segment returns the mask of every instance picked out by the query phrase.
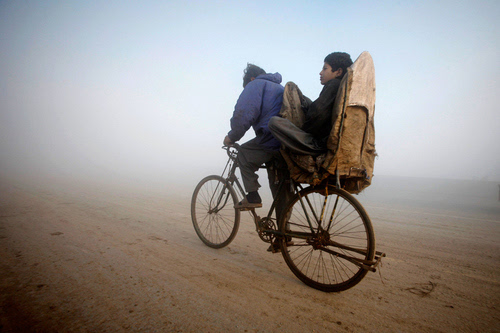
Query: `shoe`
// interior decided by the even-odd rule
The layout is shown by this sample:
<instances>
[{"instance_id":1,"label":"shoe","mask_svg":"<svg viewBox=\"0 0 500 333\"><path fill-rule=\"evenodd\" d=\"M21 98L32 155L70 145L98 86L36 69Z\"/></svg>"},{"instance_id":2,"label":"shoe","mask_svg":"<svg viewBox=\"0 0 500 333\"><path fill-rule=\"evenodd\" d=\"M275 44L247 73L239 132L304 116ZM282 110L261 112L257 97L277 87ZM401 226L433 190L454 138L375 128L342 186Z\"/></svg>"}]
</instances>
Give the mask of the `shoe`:
<instances>
[{"instance_id":1,"label":"shoe","mask_svg":"<svg viewBox=\"0 0 500 333\"><path fill-rule=\"evenodd\" d=\"M234 208L245 210L246 210L263 207L261 202L257 202L253 203L254 202L249 202L247 198L244 198L244 199L234 206Z\"/></svg>"},{"instance_id":2,"label":"shoe","mask_svg":"<svg viewBox=\"0 0 500 333\"><path fill-rule=\"evenodd\" d=\"M248 210L262 207L262 200L260 196L257 191L252 191L247 194L244 199L234 206L234 208L245 210Z\"/></svg>"},{"instance_id":3,"label":"shoe","mask_svg":"<svg viewBox=\"0 0 500 333\"><path fill-rule=\"evenodd\" d=\"M281 249L278 242L277 241L273 241L267 250L268 252L277 253L281 252ZM291 246L294 245L294 242L290 240L291 241L287 241L286 244L287 246Z\"/></svg>"},{"instance_id":4,"label":"shoe","mask_svg":"<svg viewBox=\"0 0 500 333\"><path fill-rule=\"evenodd\" d=\"M276 253L281 252L281 249L278 243L276 242L272 242L268 248L267 251L268 252Z\"/></svg>"}]
</instances>

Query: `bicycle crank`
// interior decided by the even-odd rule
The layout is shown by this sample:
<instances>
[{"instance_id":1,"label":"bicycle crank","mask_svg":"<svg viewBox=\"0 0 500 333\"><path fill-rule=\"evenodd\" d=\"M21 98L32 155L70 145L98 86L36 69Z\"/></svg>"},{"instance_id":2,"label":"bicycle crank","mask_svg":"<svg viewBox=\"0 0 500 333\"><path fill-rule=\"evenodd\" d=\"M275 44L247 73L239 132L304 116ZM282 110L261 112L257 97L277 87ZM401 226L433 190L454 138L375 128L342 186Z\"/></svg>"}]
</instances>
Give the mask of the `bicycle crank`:
<instances>
[{"instance_id":1,"label":"bicycle crank","mask_svg":"<svg viewBox=\"0 0 500 333\"><path fill-rule=\"evenodd\" d=\"M264 242L271 243L274 239L275 238L274 233L268 231L272 231L276 232L277 228L274 222L271 218L265 217L261 219L260 219L258 223L258 226L257 231L259 236Z\"/></svg>"}]
</instances>

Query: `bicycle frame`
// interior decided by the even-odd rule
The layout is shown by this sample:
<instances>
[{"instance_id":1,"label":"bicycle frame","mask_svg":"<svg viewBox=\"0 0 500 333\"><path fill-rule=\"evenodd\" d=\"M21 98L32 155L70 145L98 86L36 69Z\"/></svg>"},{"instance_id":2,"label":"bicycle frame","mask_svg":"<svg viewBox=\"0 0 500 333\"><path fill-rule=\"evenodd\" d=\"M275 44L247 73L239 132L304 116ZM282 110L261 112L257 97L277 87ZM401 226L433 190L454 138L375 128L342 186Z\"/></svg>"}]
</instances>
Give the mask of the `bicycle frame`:
<instances>
[{"instance_id":1,"label":"bicycle frame","mask_svg":"<svg viewBox=\"0 0 500 333\"><path fill-rule=\"evenodd\" d=\"M245 196L245 192L236 175L236 170L238 167L238 163L236 157L240 146L238 144L234 144L235 151L230 150L233 147L223 147L227 152L229 158L221 175L232 187L235 183L238 189L237 193L243 198ZM319 229L315 232L313 225L309 218L309 214L306 214L311 233L297 234L294 233L293 236L304 239L318 234L321 230L321 221L323 220L324 210L324 206L321 213L321 217L319 220L313 210L314 217L318 222ZM280 179L276 196L273 201L266 217L268 220L272 219L272 215L276 207L276 200L282 192L285 181L284 179ZM305 212L306 209L299 191L303 189L301 185L292 181L294 191L299 194L301 205ZM257 225L260 218L256 213L254 208L249 210L253 216ZM285 236L288 234L277 231L269 230L266 232L279 236ZM329 227L331 224L335 210L334 210L330 219ZM229 170L227 177L223 177L227 170ZM311 204L307 198L306 198L308 204L311 208ZM325 190L328 191L328 183ZM327 195L324 200L326 204Z\"/></svg>"},{"instance_id":2,"label":"bicycle frame","mask_svg":"<svg viewBox=\"0 0 500 333\"><path fill-rule=\"evenodd\" d=\"M267 230L263 231L262 226L258 223L263 220L272 221L272 215L276 208L277 202L277 198L282 194L285 181L285 179L280 179L276 196L273 201L267 215L264 219L257 215L254 208L249 210L254 220L258 233L260 230L275 237L291 236L306 239L312 236L316 236L321 230L321 227L315 232L313 225L309 218L309 214L306 214L311 232L312 233L284 233L278 230ZM236 158L239 145L235 143L234 148L237 150L232 152L231 147L224 147L227 151L229 159L221 175L231 186L236 185L237 191L241 198L245 197L245 192L236 175L236 170L238 167L238 163ZM305 212L306 208L300 195L300 190L303 189L301 185L292 181L294 191L299 194L301 204ZM315 215L314 218L318 221L318 225L320 225L322 220ZM306 198L308 205L311 206L311 202ZM224 175L228 169L229 170L227 175L225 178ZM323 209L322 216L324 213L324 207ZM333 218L333 214L330 219L331 220ZM276 224L280 221L276 221Z\"/></svg>"},{"instance_id":3,"label":"bicycle frame","mask_svg":"<svg viewBox=\"0 0 500 333\"><path fill-rule=\"evenodd\" d=\"M239 166L236 158L240 145L236 144L235 143L233 147L223 147L227 152L229 158L223 171L221 177L225 179L228 184L238 189L237 193L240 199L245 197L245 192L236 174L236 170ZM272 215L276 208L277 204L277 198L282 194L285 182L285 179L280 179L276 196L276 198L274 198L270 208L265 218L261 218L256 214L255 209L249 209L250 212L254 219L255 224L258 232L262 231L262 226L259 222L264 220L271 221L272 219ZM265 232L274 236L284 236L284 233L280 232L276 230L265 230ZM297 185L293 183L295 191L297 191ZM235 151L230 149L234 147ZM261 166L262 169L267 167ZM227 172L227 176L223 175Z\"/></svg>"}]
</instances>

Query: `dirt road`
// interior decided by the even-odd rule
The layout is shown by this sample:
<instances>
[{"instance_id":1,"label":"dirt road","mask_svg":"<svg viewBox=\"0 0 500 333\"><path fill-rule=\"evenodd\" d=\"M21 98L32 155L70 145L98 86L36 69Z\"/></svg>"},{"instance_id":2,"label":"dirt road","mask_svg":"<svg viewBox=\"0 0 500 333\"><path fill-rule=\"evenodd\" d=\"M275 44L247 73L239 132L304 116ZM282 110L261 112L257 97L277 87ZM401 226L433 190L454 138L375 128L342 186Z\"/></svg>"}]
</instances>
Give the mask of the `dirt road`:
<instances>
[{"instance_id":1,"label":"dirt road","mask_svg":"<svg viewBox=\"0 0 500 333\"><path fill-rule=\"evenodd\" d=\"M90 186L31 186L2 181L0 188L0 332L320 332L500 332L500 217L465 215L453 212L364 203L373 221L377 242L377 249L388 253L379 272L369 273L359 285L341 293L324 293L305 286L289 270L280 254L266 252L267 244L261 242L254 230L248 215L244 215L238 235L228 247L218 250L205 247L197 237L190 222L190 196L169 189L163 193L125 188Z\"/></svg>"}]
</instances>

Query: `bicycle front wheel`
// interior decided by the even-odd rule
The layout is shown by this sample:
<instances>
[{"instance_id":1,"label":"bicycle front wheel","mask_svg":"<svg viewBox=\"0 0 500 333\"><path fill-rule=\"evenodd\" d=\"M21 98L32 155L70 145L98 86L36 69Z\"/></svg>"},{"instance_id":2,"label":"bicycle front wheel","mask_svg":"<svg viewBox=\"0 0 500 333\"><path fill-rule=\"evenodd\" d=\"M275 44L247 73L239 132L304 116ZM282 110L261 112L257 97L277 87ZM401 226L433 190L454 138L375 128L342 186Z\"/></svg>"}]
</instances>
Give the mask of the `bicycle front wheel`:
<instances>
[{"instance_id":1,"label":"bicycle front wheel","mask_svg":"<svg viewBox=\"0 0 500 333\"><path fill-rule=\"evenodd\" d=\"M191 205L191 215L194 228L200 239L208 246L214 248L221 248L228 245L235 237L239 227L240 217L240 211L234 207L237 202L237 196L231 185L227 184L224 178L216 175L203 178L194 190Z\"/></svg>"},{"instance_id":2,"label":"bicycle front wheel","mask_svg":"<svg viewBox=\"0 0 500 333\"><path fill-rule=\"evenodd\" d=\"M287 264L294 274L307 285L316 289L327 292L335 292L349 289L361 281L368 271L363 265L373 260L375 251L375 240L372 226L369 218L363 207L352 195L345 191L334 187L308 187L296 195L289 204L284 218L280 222L280 229L287 236L280 239L281 250Z\"/></svg>"}]
</instances>

